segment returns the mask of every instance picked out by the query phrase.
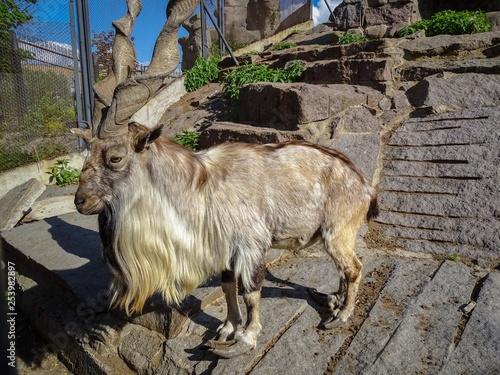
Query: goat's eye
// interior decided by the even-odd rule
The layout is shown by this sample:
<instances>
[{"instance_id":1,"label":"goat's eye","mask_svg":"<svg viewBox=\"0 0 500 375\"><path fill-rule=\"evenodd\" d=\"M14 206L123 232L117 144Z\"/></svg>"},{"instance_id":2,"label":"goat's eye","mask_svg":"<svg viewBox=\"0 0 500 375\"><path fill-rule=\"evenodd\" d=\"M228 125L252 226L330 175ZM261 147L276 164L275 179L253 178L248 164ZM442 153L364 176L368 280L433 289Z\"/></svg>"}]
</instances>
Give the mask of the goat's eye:
<instances>
[{"instance_id":1,"label":"goat's eye","mask_svg":"<svg viewBox=\"0 0 500 375\"><path fill-rule=\"evenodd\" d=\"M120 157L111 157L110 160L110 162L114 164L118 163L123 159Z\"/></svg>"}]
</instances>

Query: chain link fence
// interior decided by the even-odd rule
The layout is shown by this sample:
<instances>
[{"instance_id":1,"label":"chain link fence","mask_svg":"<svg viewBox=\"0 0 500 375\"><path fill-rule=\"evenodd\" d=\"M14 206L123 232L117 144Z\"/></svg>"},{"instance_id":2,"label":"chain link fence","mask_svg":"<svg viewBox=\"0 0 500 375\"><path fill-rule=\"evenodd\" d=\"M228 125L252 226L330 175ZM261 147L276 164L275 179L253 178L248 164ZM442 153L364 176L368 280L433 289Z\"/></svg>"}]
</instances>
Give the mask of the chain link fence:
<instances>
[{"instance_id":1,"label":"chain link fence","mask_svg":"<svg viewBox=\"0 0 500 375\"><path fill-rule=\"evenodd\" d=\"M2 30L2 48L0 48L0 127L0 172L43 159L55 157L78 150L78 143L74 136L70 135L68 129L76 125L74 70L72 53L68 6L66 1L66 7L56 6L54 2L40 1L34 4L30 2L18 1L18 10L32 17L32 19L9 30Z\"/></svg>"},{"instance_id":2,"label":"chain link fence","mask_svg":"<svg viewBox=\"0 0 500 375\"><path fill-rule=\"evenodd\" d=\"M78 35L75 7L88 3L88 9L83 10L89 23L93 58L90 58L95 81L104 78L111 68L111 50L114 33L112 21L120 18L127 12L127 2L123 0L15 0L0 3L0 12L7 14L4 7L15 6L15 10L25 14L25 18L6 26L1 18L0 31L0 173L26 164L79 151L79 141L68 131L84 119L90 104L81 102L88 97L80 87L91 79L83 78L77 55L81 55L83 63L90 54L75 53ZM311 0L273 0L273 7L276 11L276 21L273 25L273 32L310 19ZM145 28L147 32L138 33L143 39L134 41L142 46L151 42L151 51L164 21L167 1L146 1L143 5L155 16L158 30L150 29L152 23L148 16L139 17L135 28ZM148 61L142 61L136 65L136 74L146 71ZM212 14L216 15L216 0L207 1ZM265 27L259 24L256 31L260 38ZM249 3L249 17L253 12ZM275 13L266 11L266 15ZM221 1L218 7L225 3Z\"/></svg>"}]
</instances>

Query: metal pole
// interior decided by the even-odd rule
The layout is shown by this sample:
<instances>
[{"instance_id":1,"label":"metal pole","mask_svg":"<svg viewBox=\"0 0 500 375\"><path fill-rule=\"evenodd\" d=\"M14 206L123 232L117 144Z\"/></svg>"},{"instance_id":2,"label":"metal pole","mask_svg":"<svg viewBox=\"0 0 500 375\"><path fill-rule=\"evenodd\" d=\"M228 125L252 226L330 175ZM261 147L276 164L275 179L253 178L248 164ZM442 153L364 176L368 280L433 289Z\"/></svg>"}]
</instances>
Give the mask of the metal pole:
<instances>
[{"instance_id":1,"label":"metal pole","mask_svg":"<svg viewBox=\"0 0 500 375\"><path fill-rule=\"evenodd\" d=\"M329 5L327 0L324 0L325 3L331 15L333 21L334 19L335 21L335 16L334 16L331 8L330 5Z\"/></svg>"},{"instance_id":2,"label":"metal pole","mask_svg":"<svg viewBox=\"0 0 500 375\"><path fill-rule=\"evenodd\" d=\"M225 35L225 31L224 10L224 0L218 0L218 25L220 29L223 36ZM221 60L225 53L225 46L223 41L222 38L219 38L219 42L220 58L221 58Z\"/></svg>"},{"instance_id":3,"label":"metal pole","mask_svg":"<svg viewBox=\"0 0 500 375\"><path fill-rule=\"evenodd\" d=\"M215 20L213 16L209 11L204 2L206 0L201 0L202 5L203 3L202 10L204 6L204 8L206 13L209 17L212 23L217 31L219 36L222 40L231 56L236 65L238 65L238 62L231 48L224 37Z\"/></svg>"},{"instance_id":4,"label":"metal pole","mask_svg":"<svg viewBox=\"0 0 500 375\"><path fill-rule=\"evenodd\" d=\"M208 10L203 0L201 0L200 4L201 22L201 37L202 51L202 55L204 59L208 59L208 53L207 36L207 32L206 11L209 11Z\"/></svg>"},{"instance_id":5,"label":"metal pole","mask_svg":"<svg viewBox=\"0 0 500 375\"><path fill-rule=\"evenodd\" d=\"M91 50L90 31L88 8L88 4L87 0L76 0L76 11L78 23L78 28L80 59L82 79L83 97L83 113L84 121L91 122L92 120L93 104L93 92L92 88L94 83L92 54Z\"/></svg>"},{"instance_id":6,"label":"metal pole","mask_svg":"<svg viewBox=\"0 0 500 375\"><path fill-rule=\"evenodd\" d=\"M75 26L75 5L74 0L68 0L68 5L70 20L70 25L71 41L73 61L74 79L75 100L77 116L77 123L79 128L83 128L84 121L82 113L82 99L80 83L79 64L77 42ZM84 141L78 136L78 144L80 150L84 148Z\"/></svg>"}]
</instances>

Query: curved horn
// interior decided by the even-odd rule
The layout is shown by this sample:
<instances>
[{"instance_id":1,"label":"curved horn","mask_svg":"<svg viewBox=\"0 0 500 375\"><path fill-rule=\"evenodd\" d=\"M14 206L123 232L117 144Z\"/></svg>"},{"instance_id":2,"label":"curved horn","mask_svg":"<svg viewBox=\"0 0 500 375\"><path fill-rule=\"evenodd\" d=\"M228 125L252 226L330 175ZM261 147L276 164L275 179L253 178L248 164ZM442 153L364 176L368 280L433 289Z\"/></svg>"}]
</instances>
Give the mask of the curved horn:
<instances>
[{"instance_id":1,"label":"curved horn","mask_svg":"<svg viewBox=\"0 0 500 375\"><path fill-rule=\"evenodd\" d=\"M114 120L114 114L116 106L114 97L115 89L120 83L125 81L133 72L135 67L136 57L135 49L130 37L134 27L135 21L142 8L142 0L127 0L128 12L120 19L116 20L112 23L115 30L115 38L113 44L113 71L103 80L94 85L95 99L93 123L98 127L93 129L93 133L101 138L107 136L121 135L127 131L127 126L120 127Z\"/></svg>"}]
</instances>

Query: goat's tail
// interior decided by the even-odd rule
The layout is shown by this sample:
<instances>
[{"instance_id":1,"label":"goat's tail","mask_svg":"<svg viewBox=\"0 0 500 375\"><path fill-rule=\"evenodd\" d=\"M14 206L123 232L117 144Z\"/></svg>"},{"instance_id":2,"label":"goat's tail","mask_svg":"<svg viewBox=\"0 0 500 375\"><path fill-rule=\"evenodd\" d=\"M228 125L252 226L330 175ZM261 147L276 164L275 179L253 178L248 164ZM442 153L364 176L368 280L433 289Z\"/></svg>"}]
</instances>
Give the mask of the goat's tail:
<instances>
[{"instance_id":1,"label":"goat's tail","mask_svg":"<svg viewBox=\"0 0 500 375\"><path fill-rule=\"evenodd\" d=\"M369 221L376 218L379 214L379 210L377 194L376 190L372 188L370 188L370 203L369 208L367 214L367 221Z\"/></svg>"}]
</instances>

